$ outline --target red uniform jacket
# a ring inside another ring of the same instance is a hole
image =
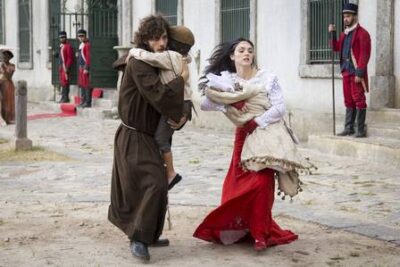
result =
[[[371,39],[369,33],[362,27],[359,24],[354,30],[352,39],[351,48],[353,54],[356,62],[352,62],[356,68],[356,69],[360,70],[364,73],[363,77],[368,90],[368,76],[367,65],[369,61],[371,52]],[[333,47],[334,51],[339,51],[342,55],[342,48],[343,42],[345,38],[345,34],[342,32],[338,40],[331,40],[331,44]],[[340,58],[341,62],[344,59]]]
[[[81,43],[80,48],[78,63],[79,65],[78,84],[81,88],[85,88],[86,89],[90,87],[89,77],[90,61],[90,44],[88,41],[86,42]],[[83,71],[87,71],[86,73]]]
[[[68,79],[65,70],[69,71],[71,67],[74,62],[74,54],[73,49],[70,43],[66,42],[66,43],[61,45],[60,50],[60,55],[59,61],[60,59],[59,73],[59,77],[61,86],[65,86],[69,85],[69,76]]]

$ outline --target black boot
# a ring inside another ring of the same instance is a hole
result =
[[[352,108],[346,108],[345,121],[345,126],[344,130],[340,133],[336,134],[339,136],[345,136],[352,135],[355,133],[354,130],[354,124],[356,116],[356,110]]]
[[[59,103],[69,103],[70,99],[69,101],[69,86],[65,86],[67,87],[62,87],[61,95],[61,99],[60,99]]]
[[[132,241],[130,245],[131,252],[133,256],[141,260],[146,262],[150,260],[150,255],[149,253],[147,244],[137,241]]]
[[[85,91],[87,91],[86,95],[87,99],[86,104],[87,102],[87,107],[91,107],[92,105],[92,90],[94,89],[90,88]]]
[[[81,89],[84,91],[85,95],[85,101],[83,105],[82,104],[82,108],[86,108],[91,107],[92,97],[92,90],[91,88],[89,89]]]
[[[366,137],[366,126],[365,122],[366,118],[366,109],[357,109],[356,120],[357,127],[357,131],[355,137],[357,138]]]
[[[80,88],[80,92],[81,96],[80,103],[78,106],[79,107],[83,107],[86,101],[86,98],[85,89]]]

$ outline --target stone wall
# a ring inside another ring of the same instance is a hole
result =
[[[394,33],[395,31],[394,38],[394,65],[395,85],[395,102],[394,104],[395,108],[400,108],[400,1],[398,0],[396,2],[395,0],[394,21]]]

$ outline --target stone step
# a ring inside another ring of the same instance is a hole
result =
[[[400,140],[377,137],[360,138],[348,137],[326,136],[309,136],[308,143],[308,148],[316,149],[321,152],[341,156],[346,156],[369,161],[378,162],[384,164],[388,164],[396,167],[400,167]]]
[[[400,109],[397,109],[388,108],[377,111],[367,111],[367,123],[400,123]]]
[[[95,120],[100,119],[98,120],[109,119],[117,119],[118,115],[117,108],[103,109],[105,108],[97,108],[93,107],[91,108],[87,108],[81,109],[83,108],[77,108],[77,115],[83,117],[89,118]]]
[[[368,125],[367,130],[368,128],[367,132],[368,136],[373,137],[379,137],[391,139],[395,139],[400,140],[400,123],[379,123],[375,124]]]
[[[106,99],[116,99],[118,97],[118,93],[116,89],[103,89],[103,98]]]
[[[44,107],[42,108],[51,112],[60,112],[60,104],[53,101],[43,101],[39,102],[35,102],[42,107]]]
[[[111,99],[97,98],[93,98],[92,101],[92,106],[98,108],[110,109],[117,106],[117,102]]]
[[[367,133],[368,137],[379,137],[391,139],[396,139],[400,140],[400,123],[367,123]],[[336,133],[340,133],[344,128],[343,126],[337,126],[336,129]]]

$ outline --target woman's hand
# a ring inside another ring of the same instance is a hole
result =
[[[230,105],[241,111],[244,113],[248,112],[249,111],[247,106],[245,100],[244,100],[237,102]]]

